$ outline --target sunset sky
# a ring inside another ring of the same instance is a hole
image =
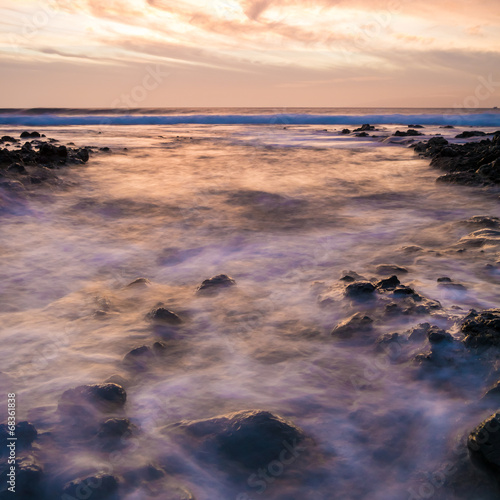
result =
[[[242,106],[291,107],[301,106],[370,107],[384,106],[405,107],[500,106],[500,0],[105,0],[0,0],[0,107],[119,107]]]

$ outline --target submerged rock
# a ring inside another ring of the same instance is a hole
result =
[[[434,325],[430,327],[427,331],[427,335],[428,339],[431,344],[439,344],[443,342],[453,342],[453,337],[449,333],[442,329]]]
[[[357,313],[352,316],[348,318],[340,323],[332,330],[331,335],[337,337],[345,339],[346,338],[351,338],[353,335],[358,333],[362,334],[373,331],[373,320],[369,317],[360,313]]]
[[[80,407],[89,405],[101,411],[105,412],[112,411],[123,408],[126,401],[126,391],[120,385],[113,383],[103,383],[105,384],[85,385],[81,386],[65,391],[62,395],[59,404],[60,409],[72,410],[79,411]]]
[[[202,447],[198,449],[200,456],[212,461],[209,455],[214,455],[221,459],[228,465],[237,464],[251,470],[266,466],[273,461],[292,457],[298,450],[297,445],[304,441],[306,437],[304,432],[292,423],[273,413],[261,410],[245,410],[202,420],[180,422],[171,427],[182,431]]]
[[[407,268],[396,265],[386,264],[381,264],[377,266],[376,270],[377,274],[382,275],[394,275],[405,274],[409,273]]]
[[[127,367],[132,368],[138,370],[142,370],[146,369],[148,364],[153,357],[153,353],[151,349],[147,346],[143,346],[132,349],[129,353],[124,356],[123,362]]]
[[[15,485],[15,493],[8,490],[10,478],[8,475],[10,466],[5,461],[5,466],[0,465],[0,500],[12,499],[33,500],[41,500],[47,498],[42,494],[41,485],[44,475],[43,467],[37,463],[31,458],[16,458]]]
[[[464,319],[461,326],[461,330],[465,336],[463,341],[466,346],[473,348],[495,346],[500,346],[500,309],[489,309],[478,313],[473,309]]]
[[[118,490],[119,484],[118,480],[115,476],[108,474],[100,473],[71,481],[65,485],[63,489],[63,498],[67,498],[64,495],[78,499],[83,498],[93,500],[114,500],[118,498]]]
[[[224,274],[221,274],[205,280],[204,280],[197,290],[198,294],[199,293],[213,292],[236,285],[236,281],[230,277]]]
[[[127,285],[127,288],[132,288],[132,287],[136,288],[143,287],[147,287],[152,284],[151,283],[147,278],[137,278],[137,279]]]
[[[175,313],[163,307],[156,307],[148,314],[148,318],[153,321],[157,323],[172,325],[179,325],[183,323],[182,319]]]
[[[16,445],[17,450],[29,447],[36,439],[38,435],[38,433],[34,425],[26,421],[21,421],[15,425],[15,436],[11,436],[7,424],[0,424],[0,456],[4,454],[7,450],[8,438],[13,437],[17,438]]]
[[[361,300],[371,298],[376,289],[372,283],[368,282],[356,282],[347,286],[345,292],[346,297]]]
[[[475,465],[492,472],[497,476],[500,472],[500,413],[497,412],[485,420],[474,429],[469,435],[467,444],[471,459]]]

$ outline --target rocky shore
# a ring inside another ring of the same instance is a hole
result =
[[[452,144],[442,137],[435,137],[425,142],[420,142],[412,146],[423,157],[431,158],[431,166],[447,172],[438,178],[438,182],[453,183],[474,186],[494,186],[500,184],[500,130],[491,138],[483,139],[479,142],[471,142],[463,144]],[[468,138],[487,135],[483,132],[467,133],[458,134],[457,138]]]

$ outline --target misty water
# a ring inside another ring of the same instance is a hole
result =
[[[444,328],[460,339],[457,323],[472,307],[479,310],[499,306],[496,244],[472,245],[466,237],[485,226],[468,220],[474,216],[500,217],[497,192],[434,182],[439,174],[405,145],[342,136],[317,126],[181,125],[42,128],[38,130],[65,143],[111,148],[110,152],[95,152],[88,164],[60,171],[60,188],[39,187],[14,213],[2,215],[0,231],[1,405],[8,392],[16,392],[19,417],[34,423],[40,434],[33,451],[47,474],[63,483],[102,470],[120,477],[150,463],[167,473],[121,492],[123,500],[153,499],[244,500],[263,498],[285,500],[461,498],[460,488],[449,487],[457,471],[449,466],[463,461],[467,433],[492,412],[475,405],[495,380],[496,368],[487,374],[461,361],[434,367],[415,357],[430,350],[428,342],[408,342],[403,334],[424,321]],[[167,430],[169,425],[249,409],[266,409],[295,423],[310,437],[296,459],[259,488],[232,476],[218,461],[202,462]],[[124,412],[138,430],[116,451],[103,449],[63,429],[57,403],[65,389],[118,379],[128,392]],[[353,271],[374,282],[395,274],[377,267],[384,264],[408,269],[398,278],[426,299],[440,302],[442,309],[388,315],[389,293],[362,303],[346,297],[343,276]],[[373,329],[347,339],[331,336],[332,328],[359,311],[373,318]],[[122,362],[129,350],[163,341],[167,351],[139,369]],[[184,320],[176,328],[158,329],[147,318],[148,312],[160,302]],[[218,274],[228,274],[237,284],[209,297],[195,293],[202,281]],[[404,340],[392,344],[376,343],[382,335],[399,332]],[[445,275],[465,287],[442,287],[436,280]],[[149,280],[150,285],[127,287],[140,276]],[[20,133],[20,128],[5,129],[5,133]]]

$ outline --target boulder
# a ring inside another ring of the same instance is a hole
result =
[[[470,348],[488,347],[495,346],[500,346],[500,309],[489,309],[478,313],[474,309],[463,319],[461,326],[461,330],[465,337],[463,341],[465,345]]]
[[[350,134],[351,132],[351,130],[346,128],[344,129],[343,129],[341,133],[344,134]]]
[[[476,465],[483,469],[488,470],[498,476],[500,472],[500,411],[489,417],[477,426],[469,435],[467,445],[472,462]]]
[[[111,474],[99,473],[94,475],[88,476],[74,480],[66,484],[63,489],[63,498],[71,498],[97,500],[113,500],[118,499],[118,493],[119,483],[117,478]]]
[[[197,290],[198,293],[215,292],[221,289],[227,288],[236,285],[236,281],[227,275],[221,274],[205,280],[204,280]]]
[[[485,132],[481,131],[464,131],[456,136],[455,138],[460,138],[458,139],[464,138],[468,138],[485,136],[486,134]]]
[[[21,138],[40,138],[41,136],[39,132],[35,131],[31,132],[27,131],[23,131],[20,135]]]
[[[16,446],[18,450],[27,448],[36,440],[38,433],[34,425],[26,421],[21,421],[15,425],[15,429],[14,436],[11,436],[7,424],[0,424],[0,456],[5,453],[9,437],[14,437],[17,439]]]
[[[345,292],[346,297],[353,299],[362,300],[372,298],[373,294],[376,289],[372,283],[368,282],[355,282],[347,286]]]
[[[148,318],[156,323],[172,325],[179,325],[183,323],[182,319],[175,313],[163,307],[156,307],[148,314]]]
[[[364,334],[373,330],[373,320],[369,317],[360,313],[357,313],[343,321],[333,328],[331,335],[342,339],[351,338],[355,334]]]
[[[394,275],[389,278],[380,281],[376,284],[376,288],[384,290],[393,290],[402,284],[400,282],[396,275]]]
[[[120,385],[113,383],[103,383],[105,384],[85,385],[81,386],[65,391],[62,395],[59,402],[59,409],[64,410],[68,410],[71,412],[78,412],[82,408],[90,406],[102,412],[108,412],[123,408],[126,401],[126,392]]]
[[[304,441],[306,437],[304,432],[297,426],[281,417],[268,411],[260,410],[245,410],[218,416],[212,418],[193,421],[182,421],[170,427],[181,431],[195,442],[200,456],[209,460],[214,456],[220,459],[229,466],[237,464],[249,470],[255,470],[261,467],[267,467],[273,460],[279,460],[285,456],[288,460],[297,449],[297,445]]]
[[[408,273],[408,269],[400,266],[388,264],[381,264],[376,267],[376,270],[377,274],[382,275],[393,275],[406,274]]]

